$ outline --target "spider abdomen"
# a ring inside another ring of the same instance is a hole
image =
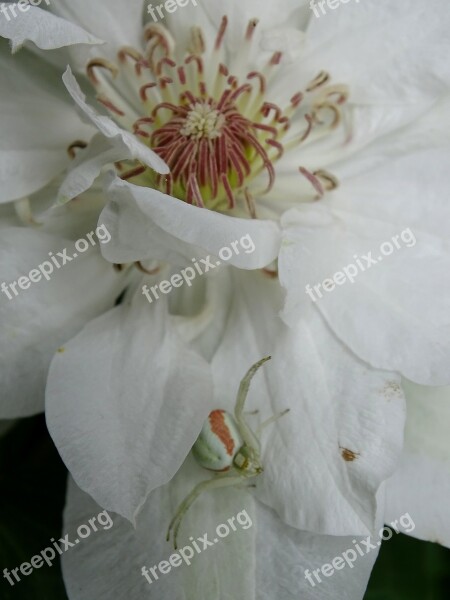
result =
[[[229,470],[233,464],[233,460],[236,454],[243,445],[243,441],[233,416],[225,410],[218,409],[211,412],[204,424],[199,436],[192,449],[196,461],[203,467],[210,470],[219,472]]]

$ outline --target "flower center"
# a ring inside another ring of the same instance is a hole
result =
[[[181,128],[179,129],[179,133],[186,137],[191,137],[198,140],[202,138],[206,138],[210,140],[220,137],[222,129],[227,119],[224,114],[206,102],[199,101],[190,106],[190,110],[188,111]]]
[[[87,66],[87,74],[97,93],[97,99],[106,107],[121,126],[130,130],[159,155],[171,167],[169,176],[160,176],[139,162],[125,161],[115,164],[120,176],[138,185],[153,187],[190,203],[216,210],[229,211],[240,205],[256,218],[255,198],[272,191],[276,176],[275,165],[285,151],[316,140],[336,128],[341,120],[340,106],[347,100],[347,89],[341,85],[329,85],[330,76],[323,71],[302,91],[297,92],[283,107],[271,102],[269,96],[270,83],[281,63],[282,54],[276,51],[261,71],[247,71],[245,62],[250,53],[257,21],[251,20],[233,63],[234,75],[223,61],[223,43],[229,21],[224,16],[213,47],[206,61],[204,36],[200,28],[193,28],[187,55],[181,62],[174,59],[175,44],[169,31],[160,24],[149,24],[144,31],[146,46],[144,54],[126,46],[119,51],[117,65],[103,59],[92,59]],[[299,170],[317,197],[336,185],[336,180],[322,169],[312,172],[299,165]]]

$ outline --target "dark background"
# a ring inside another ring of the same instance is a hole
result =
[[[62,533],[62,517],[67,472],[48,434],[43,416],[21,420],[0,439],[0,600],[67,600],[59,565],[45,566],[34,572],[12,588],[3,577],[3,567],[15,568],[45,548],[52,537],[58,539]],[[450,551],[435,544],[422,542],[399,533],[383,545],[369,584],[364,600],[448,600],[450,587]]]

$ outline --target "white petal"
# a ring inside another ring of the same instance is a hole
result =
[[[167,14],[164,21],[158,20],[157,22],[167,26],[174,41],[175,50],[175,54],[179,60],[184,60],[186,51],[191,39],[191,29],[185,25],[188,23],[193,26],[201,28],[204,37],[208,48],[212,49],[218,30],[215,22],[212,22],[207,11],[207,3],[202,1],[195,0],[196,6],[193,0],[189,0],[186,6],[180,7],[172,14]],[[149,11],[147,14],[147,22],[151,24],[155,22]],[[219,22],[224,13],[219,7],[220,16]],[[155,4],[152,9],[155,11]]]
[[[448,151],[449,141],[447,131],[450,124],[450,95],[443,96],[429,109],[424,112],[419,109],[415,115],[409,106],[406,112],[404,106],[392,107],[353,107],[353,122],[351,143],[340,147],[339,154],[335,152],[331,162],[323,161],[323,155],[316,163],[329,169],[341,182],[356,176],[366,177],[371,175],[380,164],[389,168],[394,160],[404,157],[412,161],[414,153],[426,155],[425,151],[439,148],[443,153]],[[442,167],[446,162],[445,156],[430,153],[430,158],[426,158],[426,170]],[[404,182],[406,186],[417,173],[415,168],[411,168]],[[378,179],[377,185],[390,185],[390,177]],[[365,187],[371,188],[369,180]],[[422,165],[421,158],[419,164]]]
[[[235,218],[202,208],[196,207],[152,189],[133,185],[112,176],[106,193],[112,199],[103,212],[100,218],[107,226],[113,237],[112,241],[104,251],[105,259],[115,263],[121,263],[147,259],[167,260],[173,264],[182,265],[191,264],[192,259],[211,255],[213,264],[224,262],[245,269],[254,269],[263,267],[272,262],[277,256],[279,247],[279,230],[275,222]],[[230,252],[219,254],[226,247]],[[230,250],[234,242],[237,250]],[[240,245],[242,238],[247,239]]]
[[[125,3],[121,0],[110,0],[106,3],[98,3],[93,14],[91,0],[77,0],[76,5],[70,0],[59,0],[55,2],[51,1],[50,9],[67,20],[77,24],[107,42],[107,46],[102,48],[102,52],[108,52],[115,56],[120,46],[132,46],[140,49],[142,30],[142,16],[144,5],[144,0],[129,0]]]
[[[219,28],[222,17],[226,15],[229,21],[228,31],[225,40],[226,47],[232,52],[243,42],[247,26],[250,20],[258,19],[257,37],[254,42],[255,50],[260,50],[258,40],[261,33],[270,34],[272,28],[280,27],[289,23],[294,27],[300,23],[300,5],[304,0],[284,0],[282,10],[279,5],[272,2],[261,3],[257,0],[247,0],[244,4],[236,0],[222,0],[218,9],[216,4],[204,2],[203,8],[207,13],[216,30]],[[269,50],[276,50],[269,44]]]
[[[273,414],[286,407],[292,409],[265,433],[267,441],[264,456],[265,472],[262,482],[262,499],[275,509],[288,524],[310,531],[335,535],[363,534],[372,531],[376,520],[376,494],[383,481],[392,474],[397,465],[402,446],[405,410],[403,395],[396,374],[372,370],[349,353],[334,337],[318,315],[312,311],[298,326],[282,335],[273,352],[273,363],[267,367],[268,386],[271,391]]]
[[[76,201],[67,203],[62,206],[55,206],[54,202],[62,179],[56,178],[50,184],[34,194],[31,199],[25,199],[19,202],[15,202],[14,206],[23,206],[23,213],[20,225],[25,223],[34,227],[38,224],[40,230],[74,240],[84,237],[87,232],[95,230],[98,225],[99,215],[105,204],[105,199],[101,190],[96,181],[90,189],[77,197]],[[105,232],[105,239],[109,236]]]
[[[106,165],[110,165],[116,161],[131,158],[131,154],[128,148],[113,147],[108,140],[98,133],[91,141],[86,149],[80,150],[75,159],[71,164],[67,174],[58,192],[57,204],[64,204],[71,200],[90,188],[95,180]]]
[[[186,27],[186,22],[192,23],[201,28],[211,46],[215,39],[223,17],[226,16],[229,21],[224,43],[231,52],[236,51],[236,44],[242,43],[248,23],[256,17],[259,21],[259,30],[263,29],[267,34],[274,27],[279,27],[289,22],[292,26],[292,14],[298,11],[299,5],[306,0],[283,0],[283,10],[273,3],[262,4],[256,0],[248,0],[243,4],[237,0],[223,0],[218,4],[203,2],[195,0],[189,0],[188,4],[172,14],[167,14],[167,23],[178,45],[186,46],[190,29]],[[148,22],[153,22],[149,15]],[[297,25],[297,17],[293,25]],[[254,44],[258,50],[258,45]]]
[[[255,0],[247,0],[244,4],[238,0],[223,0],[219,3],[188,1],[187,5],[171,14],[167,14],[166,23],[176,43],[176,56],[180,59],[184,59],[184,49],[190,46],[191,34],[190,28],[186,27],[186,21],[201,29],[205,43],[205,55],[212,54],[223,17],[227,17],[227,27],[218,59],[228,66],[230,70],[235,76],[245,78],[254,67],[261,69],[267,64],[274,52],[282,50],[284,63],[297,57],[304,41],[304,34],[301,28],[305,28],[310,12],[305,5],[306,0],[283,0],[283,11],[273,2],[262,3]],[[252,37],[252,43],[246,47],[244,42],[248,23],[256,19],[258,23]],[[216,77],[217,62],[208,60],[205,65],[207,77]],[[148,20],[150,24],[154,22],[149,15]]]
[[[202,278],[194,279],[191,286],[184,285],[178,290],[171,293],[169,300],[171,319],[183,340],[202,355],[209,363],[214,353],[221,341],[227,324],[228,314],[232,296],[235,290],[232,278],[232,269],[222,269]],[[180,271],[174,267],[166,278],[170,280],[171,275]]]
[[[408,6],[396,6],[394,11],[389,0],[363,2],[364,6],[353,1],[335,11],[325,6],[326,15],[315,17],[312,11],[304,51],[301,57],[302,70],[298,71],[298,61],[286,67],[270,91],[273,102],[281,102],[276,96],[288,97],[306,87],[307,83],[321,71],[326,70],[330,75],[332,84],[341,83],[347,85],[350,93],[349,100],[342,108],[345,126],[342,130],[342,140],[335,134],[333,147],[327,139],[308,148],[306,164],[310,169],[327,168],[335,173],[333,163],[345,161],[343,167],[346,171],[357,166],[347,161],[352,154],[357,164],[363,161],[358,152],[372,141],[384,136],[386,154],[390,151],[389,133],[396,132],[405,137],[405,126],[412,124],[429,110],[440,96],[449,92],[450,80],[443,58],[448,52],[448,39],[443,32],[448,29],[448,12],[444,8],[445,0],[433,0],[434,7],[425,10],[413,0],[407,0]],[[314,10],[321,12],[316,1]],[[384,60],[389,55],[389,66]]]
[[[450,236],[450,208],[445,194],[450,187],[448,179],[448,166],[450,159],[450,147],[447,138],[445,145],[437,143],[433,149],[431,139],[427,148],[415,152],[413,146],[414,140],[410,138],[410,147],[409,151],[395,147],[392,154],[380,159],[380,165],[367,170],[355,177],[346,177],[340,186],[330,198],[330,206],[344,213],[346,218],[347,213],[375,223],[384,222],[397,228],[399,233],[406,225],[416,232],[434,236],[438,240],[446,241]],[[450,125],[450,122],[442,122],[443,126]]]
[[[407,0],[394,4],[389,0],[368,0],[360,3],[352,1],[334,11],[324,8],[329,14],[311,18],[307,34],[307,55],[308,67],[318,71],[324,69],[331,73],[333,80],[351,84],[351,97],[354,102],[387,104],[403,102],[408,106],[423,102],[429,102],[448,89],[450,81],[446,58],[450,50],[450,41],[446,33],[450,25],[450,16],[446,0],[430,0],[426,7],[413,0]]]
[[[283,216],[284,236],[279,263],[281,282],[288,292],[284,316],[288,322],[294,322],[313,300],[337,336],[358,356],[376,368],[398,371],[410,379],[420,383],[443,384],[449,382],[450,338],[450,318],[448,310],[450,289],[445,283],[450,267],[450,250],[448,243],[439,239],[439,232],[447,229],[445,221],[438,225],[447,209],[435,211],[431,220],[428,214],[420,224],[418,217],[435,204],[438,209],[443,202],[439,188],[434,186],[433,174],[422,172],[422,184],[418,192],[421,209],[397,182],[395,169],[389,169],[392,192],[384,199],[382,193],[366,194],[365,188],[347,197],[347,203],[330,201],[330,211],[326,202],[294,209]],[[324,291],[322,283],[338,274],[338,285],[326,283],[329,291]],[[393,199],[393,206],[405,203],[403,212],[391,210],[388,199]],[[430,196],[430,205],[423,205],[428,197],[427,190]],[[375,263],[368,266],[370,256]],[[437,235],[432,231],[434,222]]]
[[[175,554],[173,546],[165,541],[166,529],[179,501],[192,489],[194,482],[209,477],[189,460],[171,483],[151,494],[139,517],[136,530],[117,514],[101,515],[99,519],[108,529],[101,527],[62,556],[64,578],[70,600],[104,600],[113,597],[117,600],[141,600],[149,595],[160,600],[208,600],[219,598],[256,598],[263,600],[328,600],[332,598],[362,600],[373,563],[379,550],[355,558],[351,568],[346,564],[328,578],[320,574],[321,583],[308,583],[304,572],[320,568],[350,549],[356,554],[354,538],[319,536],[296,530],[282,523],[273,512],[254,500],[245,489],[212,490],[199,498],[185,517],[180,533],[180,547],[188,555],[188,545],[192,548],[193,557],[189,566],[183,563],[164,575],[156,569],[157,580],[149,570],[168,560]],[[78,538],[77,529],[104,511],[71,481],[69,485],[64,527],[71,541]],[[141,574],[144,565],[148,570],[151,583]],[[204,533],[214,546],[204,547]],[[230,533],[220,540],[216,530],[225,535],[227,530],[222,525],[228,527]],[[201,552],[191,545],[194,541]]]
[[[265,508],[258,503],[256,507],[256,523],[258,527],[256,544],[258,593],[256,597],[262,600],[297,600],[301,598],[307,600],[327,600],[334,599],[363,600],[371,571],[378,554],[378,534],[371,536],[370,544],[376,547],[367,553],[363,542],[368,540],[352,536],[325,536],[298,530],[288,526],[278,519],[270,509]],[[326,571],[327,577],[317,570],[322,568]],[[338,565],[338,571],[333,566],[333,562]],[[350,558],[348,562],[344,562],[346,557]]]
[[[49,429],[62,457],[78,484],[101,504],[133,521],[149,492],[168,481],[182,464],[202,426],[212,394],[212,385],[207,363],[183,344],[169,323],[166,302],[162,299],[151,306],[140,293],[130,303],[126,302],[88,324],[81,333],[65,345],[65,352],[55,355],[50,370],[46,395],[46,410]]]
[[[305,0],[283,0],[283,9],[272,3],[261,4],[258,0],[248,0],[244,5],[238,0],[222,0],[219,9],[214,5],[204,3],[204,10],[207,10],[212,21],[217,25],[220,23],[221,18],[225,13],[237,27],[240,19],[240,27],[246,27],[248,22],[252,19],[257,18],[264,24],[268,26],[277,25],[284,25],[289,23],[291,15],[301,5],[305,3]]]
[[[3,13],[0,19],[0,36],[10,39],[12,44],[12,51],[16,52],[27,41],[32,41],[38,48],[49,50],[79,44],[99,44],[103,42],[75,24],[60,18],[45,10],[29,5],[24,5],[21,10],[16,2],[10,5],[4,4],[6,12],[10,19]],[[16,17],[12,16],[15,12]]]
[[[212,363],[216,385],[218,406],[223,406],[229,411],[233,412],[236,394],[241,378],[252,364],[263,357],[269,355],[275,350],[276,340],[285,328],[278,314],[282,304],[282,292],[277,281],[261,273],[233,272],[233,292],[231,296],[227,322]],[[260,376],[253,379],[249,399],[249,411],[258,410],[271,410],[268,399],[266,377]],[[233,372],[235,379],[230,388],[230,376]]]
[[[450,444],[449,440],[450,412],[450,388],[430,388],[406,382],[404,384],[407,400],[407,416],[405,436],[405,446],[400,466],[386,485],[386,518],[390,521],[408,512],[412,520],[408,533],[417,538],[439,543],[450,548]]]
[[[2,109],[0,116],[0,202],[6,202],[23,197],[38,190],[64,169],[69,162],[67,147],[76,139],[89,140],[95,130],[91,127],[84,125],[73,109],[60,81],[60,75],[46,64],[26,52],[13,57],[0,52],[0,86],[2,90]]]
[[[61,265],[59,271],[54,265],[54,272],[48,275],[48,282],[41,274],[41,280],[36,282],[22,280],[22,285],[28,285],[28,289],[21,289],[16,283],[17,297],[12,289],[7,287],[11,300],[4,291],[0,300],[0,310],[3,327],[0,347],[2,378],[1,418],[10,418],[29,415],[43,410],[45,382],[50,361],[59,346],[78,331],[89,320],[113,305],[121,286],[121,280],[94,249],[62,266],[63,259],[56,254],[66,248],[69,256],[73,256],[73,243],[68,240],[32,229],[7,227],[1,229],[1,245],[0,281],[9,284],[30,273],[46,261],[50,261],[49,252],[53,252],[54,257]],[[50,272],[52,262],[42,268]]]
[[[258,497],[274,508],[286,523],[300,529],[333,535],[363,534],[373,527],[376,510],[375,495],[380,485],[396,468],[403,441],[404,402],[398,376],[390,373],[373,371],[348,352],[334,337],[316,311],[310,309],[298,326],[289,331],[275,315],[281,300],[277,284],[255,273],[250,279],[243,274],[235,280],[235,291],[223,339],[213,359],[215,386],[218,391],[217,406],[233,411],[239,380],[254,361],[271,354],[273,359],[252,380],[246,411],[259,411],[260,420],[264,420],[288,408],[290,412],[265,430],[262,438],[264,475],[255,480]]]
[[[151,167],[159,173],[165,174],[170,171],[164,161],[155,153],[143,144],[131,133],[120,128],[113,120],[106,116],[98,114],[93,108],[86,103],[86,98],[73,75],[69,65],[63,76],[63,81],[66,87],[73,99],[86,117],[87,121],[93,124],[105,137],[109,139],[113,147],[119,151],[134,158]]]
[[[385,154],[390,153],[390,140],[386,135],[397,131],[404,140],[409,132],[404,129],[429,111],[440,97],[449,91],[450,81],[443,57],[448,53],[448,37],[443,32],[449,28],[448,13],[444,8],[445,0],[433,0],[433,8],[426,9],[412,0],[407,0],[407,5],[398,5],[393,9],[389,0],[367,0],[363,5],[352,0],[345,6],[336,11],[325,6],[326,15],[315,17],[312,11],[299,71],[297,61],[285,67],[268,91],[273,101],[279,103],[304,88],[319,72],[325,70],[331,75],[331,84],[342,83],[349,87],[349,101],[342,107],[343,117],[342,137],[335,133],[333,146],[328,138],[309,147],[304,162],[311,169],[327,168],[335,173],[334,163],[345,162],[338,170],[354,170],[364,159],[358,152],[372,141],[383,137]],[[288,153],[282,162],[293,162]],[[351,155],[357,165],[347,160]],[[316,0],[315,11],[321,13]],[[385,62],[389,55],[389,65]],[[298,162],[291,167],[296,169]]]
[[[304,30],[297,27],[291,27],[283,26],[281,27],[273,27],[264,31],[261,37],[260,45],[262,50],[273,52],[283,52],[283,64],[297,60],[303,49],[305,40],[305,35]],[[267,22],[271,23],[273,21],[269,20]]]

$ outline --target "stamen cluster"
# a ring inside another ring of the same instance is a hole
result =
[[[157,153],[171,167],[169,176],[160,176],[142,164],[125,162],[115,164],[121,177],[139,185],[150,186],[198,206],[219,210],[232,210],[242,199],[252,217],[256,216],[254,197],[271,191],[276,177],[275,165],[284,152],[335,128],[340,123],[340,106],[348,98],[345,86],[328,86],[330,76],[323,71],[301,92],[296,93],[283,108],[267,100],[268,85],[283,58],[280,52],[275,52],[261,71],[250,71],[241,79],[231,73],[222,60],[228,20],[224,16],[210,58],[206,62],[204,35],[198,27],[192,30],[190,48],[181,64],[173,59],[175,45],[168,30],[160,24],[150,24],[145,30],[146,49],[143,54],[129,47],[120,48],[117,65],[103,59],[92,59],[87,66],[88,77],[97,91],[97,98],[120,124],[130,130]],[[310,182],[318,197],[336,184],[335,178],[322,170],[313,173],[299,166],[300,173]],[[249,23],[238,55],[248,56],[257,22],[253,20]],[[262,172],[267,174],[267,182],[264,187],[254,181]],[[287,134],[292,128],[294,134],[286,140]]]

